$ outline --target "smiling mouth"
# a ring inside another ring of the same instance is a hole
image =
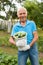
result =
[[[20,18],[24,18],[26,17],[22,17]]]

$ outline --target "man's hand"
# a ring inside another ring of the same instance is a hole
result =
[[[38,34],[36,30],[35,32],[33,32],[34,37],[31,43],[30,44],[31,48],[34,44],[38,39]]]
[[[16,45],[15,40],[14,42],[13,37],[10,37],[9,42],[12,44]]]

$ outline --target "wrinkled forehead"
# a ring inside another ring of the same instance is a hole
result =
[[[26,13],[27,15],[27,12],[26,8],[22,8],[24,7],[20,8],[17,10],[17,14],[22,13]]]

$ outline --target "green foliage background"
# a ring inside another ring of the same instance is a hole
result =
[[[0,65],[18,65],[18,57],[16,56],[12,56],[5,53],[0,53]],[[42,59],[40,60],[39,61],[40,65],[43,65],[43,59]],[[27,65],[31,65],[29,60],[27,60]]]

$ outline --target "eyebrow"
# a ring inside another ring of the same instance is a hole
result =
[[[25,14],[25,12],[21,13],[18,14]]]

